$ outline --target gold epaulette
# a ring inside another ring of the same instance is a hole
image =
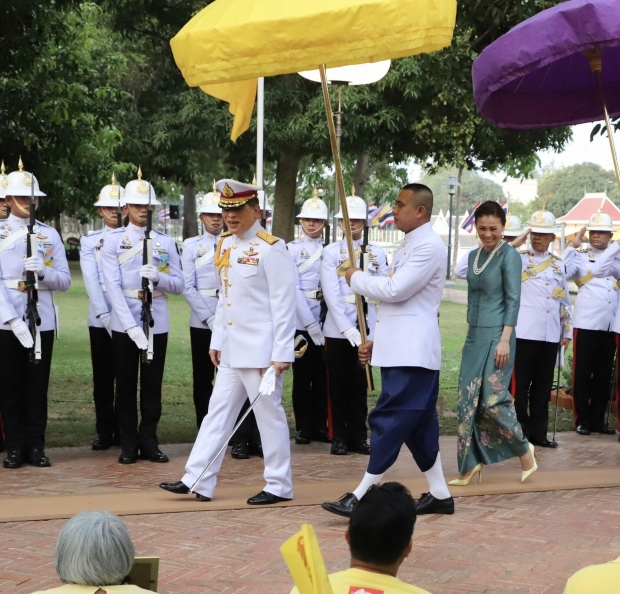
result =
[[[221,239],[222,239],[231,235],[231,233],[230,231],[226,231],[221,234]]]
[[[263,230],[257,232],[257,236],[269,244],[272,245],[278,242],[279,240],[278,238],[274,236]]]
[[[576,250],[578,251],[576,252],[581,253],[588,253],[589,249],[587,248],[580,248]]]
[[[517,250],[517,252],[520,254],[527,254],[529,250],[528,249],[527,247],[522,247]]]
[[[553,258],[558,261],[562,261],[561,258],[553,254],[551,255],[552,257]]]

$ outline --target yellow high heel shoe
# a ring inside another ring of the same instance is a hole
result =
[[[529,443],[529,450],[532,455],[534,464],[532,468],[526,471],[522,471],[521,482],[524,482],[538,470],[537,462],[538,458],[535,452],[535,448],[534,448],[533,444]]]
[[[448,485],[459,486],[468,486],[473,476],[478,472],[479,478],[478,484],[482,483],[481,482],[481,476],[483,468],[483,464],[479,463],[474,467],[466,478],[462,479],[455,479],[449,482],[448,481]]]

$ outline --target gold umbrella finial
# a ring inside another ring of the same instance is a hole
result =
[[[23,163],[21,156],[19,158],[18,165],[18,169],[20,172],[23,171],[24,166]]]
[[[603,48],[599,47],[588,49],[583,51],[583,53],[586,57],[588,59],[591,70],[595,73],[600,73],[602,70],[602,60]]]
[[[111,185],[117,185],[116,178],[115,179],[115,174],[113,171],[111,179]]]
[[[138,180],[142,180],[142,174],[141,165],[139,165],[138,170],[137,176]]]

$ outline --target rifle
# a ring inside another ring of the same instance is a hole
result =
[[[369,229],[367,217],[364,225],[363,238],[361,247],[360,262],[360,266],[364,272],[368,272],[369,254]],[[362,296],[362,301],[364,316],[363,320],[358,320],[358,322],[366,324],[366,333],[368,336],[369,330],[367,323],[368,315],[368,301],[366,297]],[[366,369],[367,380],[371,391],[375,389],[373,376],[370,368],[370,364],[367,364]]]
[[[324,243],[324,247],[330,244],[330,229],[329,218],[329,214],[328,212],[328,216],[325,222],[325,230]]]
[[[38,291],[37,282],[34,271],[27,271],[26,276],[25,289],[27,293],[26,319],[34,342],[32,349],[30,351],[30,361],[37,364],[41,358],[41,346],[40,335],[37,328],[41,323],[40,316],[38,310]],[[31,189],[28,232],[28,239],[26,249],[27,258],[30,258],[37,250],[37,238],[34,230],[35,222],[34,175],[30,174]]]
[[[150,280],[142,276],[142,286],[140,294],[142,304],[140,317],[144,333],[148,341],[148,349],[142,353],[142,362],[147,364],[151,362],[153,358],[153,338],[151,330],[154,326],[154,320],[152,314],[152,288]],[[149,197],[147,209],[147,213],[146,230],[143,245],[143,258],[142,265],[149,265],[152,261],[152,241],[150,236],[152,231],[151,204],[152,185],[149,181]]]

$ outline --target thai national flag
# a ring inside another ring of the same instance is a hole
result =
[[[501,204],[501,207],[507,215],[508,211],[508,204],[507,200],[503,200],[505,201]]]
[[[374,215],[370,221],[370,227],[380,225],[386,215],[390,213],[392,209],[388,203],[384,203],[380,208],[375,211]]]
[[[381,217],[380,226],[381,229],[386,229],[384,228],[388,225],[394,224],[395,222],[394,218],[393,209],[390,209],[388,212]]]
[[[157,214],[158,221],[162,222],[165,221],[169,221],[170,219],[170,212],[169,208],[167,208],[159,211]]]
[[[475,217],[475,212],[478,207],[481,203],[479,200],[466,219],[462,222],[461,228],[465,230],[470,233],[471,233],[474,227]]]

